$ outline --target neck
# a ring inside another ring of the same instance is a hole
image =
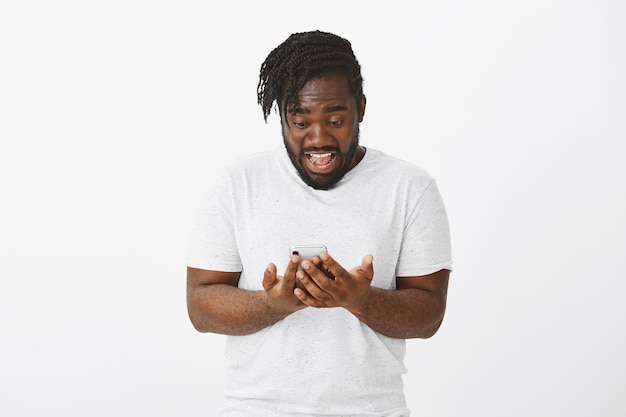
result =
[[[350,170],[354,168],[363,158],[364,157],[366,152],[366,148],[362,146],[358,145],[353,161],[350,165]]]

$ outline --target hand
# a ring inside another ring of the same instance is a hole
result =
[[[294,289],[294,293],[302,303],[309,306],[321,308],[326,307],[343,307],[354,313],[358,313],[364,305],[372,290],[371,284],[374,272],[373,267],[373,255],[367,255],[363,258],[360,266],[354,267],[349,272],[333,259],[326,251],[318,257],[314,257],[310,260],[302,262],[302,270],[296,272],[296,277],[306,290],[306,292],[299,288]]]
[[[277,275],[277,270],[274,264],[270,263],[264,272],[263,283],[266,298],[265,300],[268,306],[273,309],[280,312],[286,312],[290,313],[306,307],[294,294],[294,290],[296,287],[296,281],[295,276],[299,261],[299,255],[292,255],[283,276]]]

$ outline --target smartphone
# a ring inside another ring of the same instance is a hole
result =
[[[326,246],[321,244],[309,244],[307,245],[294,245],[290,247],[289,256],[297,253],[300,257],[301,261],[310,259],[314,256],[319,255],[327,250]],[[301,269],[301,266],[299,264],[298,269]]]

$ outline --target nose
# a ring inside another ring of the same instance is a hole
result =
[[[315,123],[317,124],[312,124],[309,132],[308,143],[309,146],[322,147],[330,144],[332,140],[332,137],[329,133],[325,124],[319,123]]]

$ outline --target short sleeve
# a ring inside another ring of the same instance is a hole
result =
[[[240,272],[242,267],[237,248],[234,227],[233,196],[231,182],[227,176],[222,176],[207,187],[201,199],[191,228],[187,264],[190,267],[201,269],[229,272]]]
[[[443,269],[452,269],[451,248],[450,229],[446,209],[435,180],[431,179],[409,214],[402,243],[399,260],[396,271],[396,276],[400,277],[407,276],[418,276],[430,274]]]

